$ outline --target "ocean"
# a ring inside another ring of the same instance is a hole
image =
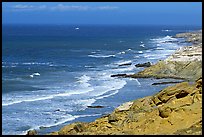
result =
[[[3,25],[2,36],[2,135],[13,134],[24,134],[31,129],[36,129],[40,134],[44,134],[58,130],[67,124],[78,121],[89,122],[111,112],[122,103],[151,95],[172,84],[162,85],[151,85],[155,82],[167,81],[163,79],[123,78],[110,77],[111,75],[123,73],[132,74],[143,70],[143,68],[137,68],[134,64],[148,62],[155,63],[159,60],[165,59],[177,49],[182,46],[189,45],[189,43],[185,43],[183,38],[173,38],[178,33],[192,31],[201,29],[201,27],[193,26],[150,26],[118,25],[24,25]],[[101,108],[90,108],[87,106],[97,106],[95,105],[104,106]],[[118,66],[125,63],[132,63],[131,65],[123,66]]]

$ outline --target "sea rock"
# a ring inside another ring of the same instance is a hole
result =
[[[142,64],[139,63],[134,66],[136,67],[150,67],[151,65],[151,63],[149,62],[145,62],[147,63],[140,63]]]
[[[100,106],[99,105],[95,106],[86,106],[89,108],[104,108],[104,106]]]
[[[111,77],[124,77],[128,74],[117,74],[115,75],[111,75]]]
[[[55,112],[60,111],[60,109],[56,109]]]
[[[154,83],[151,85],[156,85],[167,84],[180,83],[182,81],[170,81],[166,82],[162,82]]]
[[[29,130],[26,135],[37,135],[37,131],[35,129],[33,130]]]
[[[131,63],[125,63],[123,64],[118,65],[120,66],[127,66],[133,64]]]

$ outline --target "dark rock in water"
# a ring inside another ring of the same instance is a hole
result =
[[[147,63],[143,63],[139,64],[141,63],[135,65],[135,67],[150,67],[151,65],[151,63],[149,62],[145,62]]]
[[[37,131],[35,129],[33,130],[29,130],[26,135],[37,135]]]
[[[60,109],[56,109],[55,112],[58,111],[60,111]]]
[[[118,74],[114,75],[111,75],[111,77],[123,77],[127,75],[128,74]]]
[[[104,108],[104,106],[86,106],[89,108]]]
[[[178,43],[180,41],[163,41],[165,42],[160,42],[163,43]]]
[[[163,84],[167,84],[180,83],[182,81],[168,81],[170,82],[166,82],[156,83],[151,84],[153,85],[158,85]]]
[[[109,115],[108,118],[108,123],[115,122],[117,121],[117,117],[116,117],[115,113],[113,113]]]
[[[123,64],[118,65],[120,66],[127,66],[133,64],[131,63],[127,63]]]
[[[42,130],[47,128],[48,127],[41,126],[38,128]]]

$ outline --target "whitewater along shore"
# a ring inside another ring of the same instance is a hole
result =
[[[149,77],[158,78],[168,78],[183,79],[189,81],[194,81],[202,76],[202,31],[196,31],[198,32],[185,33],[181,33],[176,35],[175,37],[179,38],[183,37],[186,38],[186,42],[191,42],[192,44],[193,45],[189,46],[182,47],[175,51],[175,53],[170,56],[166,59],[161,61],[159,61],[155,64],[149,67],[138,73],[131,75],[124,75],[124,77],[141,78],[151,78]]]
[[[117,108],[110,114],[101,117],[92,122],[87,123],[85,122],[76,122],[65,126],[58,131],[50,133],[49,135],[134,135],[157,134],[198,134],[198,135],[202,134],[202,31],[197,31],[199,32],[194,32],[177,34],[175,37],[185,37],[187,42],[191,42],[193,45],[180,48],[173,54],[166,59],[162,61],[158,61],[157,63],[145,68],[144,70],[133,75],[119,74],[119,77],[144,78],[169,78],[182,79],[186,82],[179,83],[172,86],[167,87],[154,95],[127,102],[123,104]],[[30,131],[30,134],[34,134],[34,132]]]

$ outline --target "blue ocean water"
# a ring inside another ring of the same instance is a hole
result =
[[[74,121],[83,121],[87,122],[92,121],[97,118],[114,110],[114,108],[125,102],[153,94],[170,85],[162,85],[154,86],[150,84],[163,80],[120,78],[110,77],[112,74],[125,73],[131,74],[144,69],[133,66],[138,63],[143,63],[149,61],[153,63],[161,59],[165,59],[177,49],[182,46],[187,45],[182,38],[178,39],[171,37],[178,33],[198,30],[202,27],[188,26],[144,26],[94,25],[3,25],[2,36],[3,39],[2,44],[2,134],[25,134],[28,129],[37,129],[42,134],[58,130],[63,126]],[[87,108],[91,105],[100,105],[105,108]],[[118,66],[125,63],[132,63],[132,65],[126,66]]]

